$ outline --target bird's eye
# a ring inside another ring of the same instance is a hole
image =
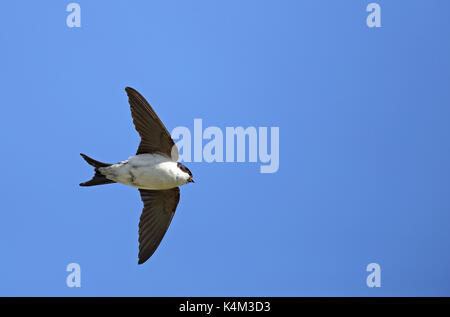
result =
[[[177,165],[182,171],[186,173],[190,176],[192,177],[192,173],[191,172],[187,167],[182,164],[178,162]]]

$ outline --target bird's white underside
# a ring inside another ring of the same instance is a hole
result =
[[[159,154],[141,154],[130,157],[128,160],[106,167],[102,167],[98,169],[101,173],[109,179],[114,181],[120,183],[143,189],[162,190],[178,187],[187,183],[190,175],[184,172],[177,166],[177,162],[172,161],[170,158]]]

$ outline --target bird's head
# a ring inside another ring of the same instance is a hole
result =
[[[192,175],[191,171],[184,165],[178,162],[177,165],[179,169],[183,172],[186,183],[195,183],[195,182]]]

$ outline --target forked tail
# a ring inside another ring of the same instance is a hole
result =
[[[99,170],[100,167],[107,167],[113,164],[111,164],[100,162],[91,158],[84,154],[80,153],[80,154],[88,164],[89,164],[95,168],[95,174],[92,179],[86,182],[78,184],[81,186],[91,186],[115,183],[115,182],[106,178]]]

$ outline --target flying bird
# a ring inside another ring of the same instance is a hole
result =
[[[150,105],[142,95],[131,87],[125,87],[127,93],[134,125],[141,138],[137,153],[126,160],[115,164],[104,163],[93,159],[84,154],[80,154],[88,164],[94,167],[95,173],[92,179],[78,185],[83,186],[93,186],[114,183],[119,183],[138,188],[144,206],[141,215],[139,225],[139,247],[138,264],[142,264],[150,258],[158,247],[170,224],[178,204],[180,196],[179,186],[181,186],[194,181],[192,174],[188,168],[177,161],[178,157],[178,149],[166,128]]]

